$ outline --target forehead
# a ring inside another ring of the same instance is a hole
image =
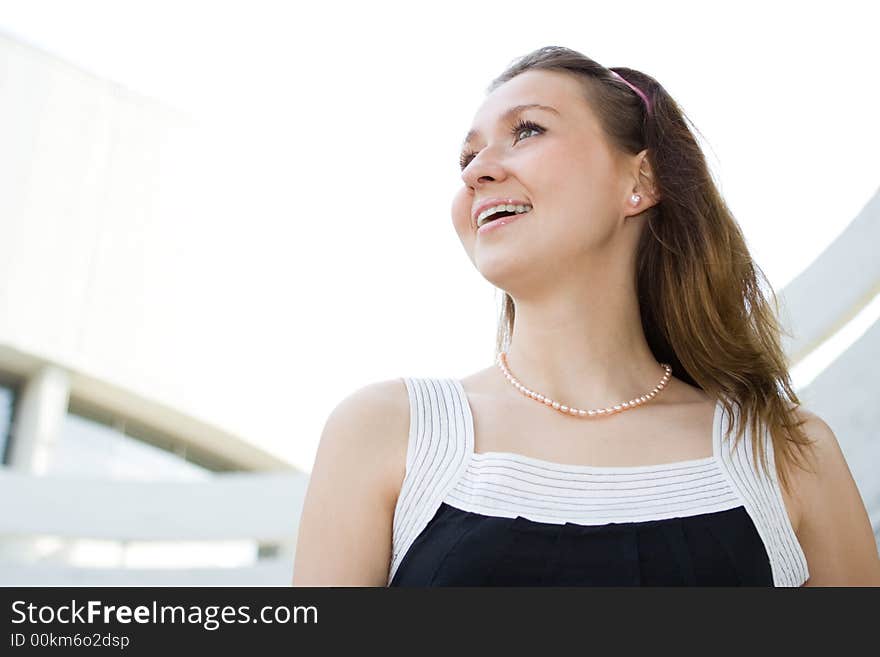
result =
[[[475,114],[472,126],[465,138],[464,144],[479,137],[504,118],[504,113],[514,106],[536,104],[546,105],[558,110],[560,118],[577,122],[588,121],[592,118],[584,96],[585,92],[582,83],[573,76],[558,71],[538,70],[531,70],[520,74],[500,86],[488,95]]]

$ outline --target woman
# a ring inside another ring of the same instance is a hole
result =
[[[608,70],[580,53],[561,47],[544,47],[519,59],[494,81],[466,139],[461,161],[463,185],[452,203],[452,223],[477,270],[505,293],[494,364],[463,379],[407,377],[368,385],[343,400],[331,414],[323,432],[302,513],[293,585],[545,585],[859,585],[880,583],[880,562],[867,514],[833,432],[823,420],[802,408],[792,388],[773,310],[763,295],[741,231],[714,185],[703,156],[676,103],[653,77],[631,69]]]

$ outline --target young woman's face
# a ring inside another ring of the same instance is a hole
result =
[[[632,161],[616,153],[607,142],[576,78],[559,72],[534,70],[519,75],[492,91],[476,113],[470,138],[463,147],[462,188],[456,193],[452,206],[453,224],[472,262],[486,279],[515,296],[518,285],[524,292],[545,281],[588,271],[589,255],[599,253],[620,228],[634,180],[626,174]],[[497,198],[517,200],[533,206],[531,211],[504,225],[478,232],[474,211],[485,201]],[[528,108],[505,117],[510,107],[537,103],[554,109]]]

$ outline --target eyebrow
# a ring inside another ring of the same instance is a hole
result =
[[[552,112],[559,115],[559,111],[552,107],[536,103],[532,103],[528,104],[522,104],[510,107],[500,117],[501,120],[507,120],[513,116],[527,109],[540,109]],[[466,145],[475,137],[479,135],[479,131],[475,129],[470,129],[462,143],[462,147]]]

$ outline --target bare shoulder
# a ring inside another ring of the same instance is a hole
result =
[[[351,392],[334,407],[325,424],[322,441],[337,443],[339,449],[348,450],[362,468],[373,468],[380,478],[384,492],[395,500],[402,483],[409,429],[409,400],[405,383],[401,377],[369,383]]]
[[[330,412],[320,438],[303,505],[297,539],[293,576],[293,586],[355,585],[360,586],[384,586],[389,569],[392,545],[393,514],[399,489],[396,479],[405,466],[409,416],[405,383],[400,378],[368,384],[348,394]]]
[[[802,513],[798,537],[807,559],[810,573],[809,586],[841,586],[880,585],[880,562],[877,545],[867,511],[836,435],[827,422],[817,414],[800,406],[794,412],[796,417],[803,422],[802,429],[812,443],[808,469],[795,468],[793,480],[795,493]]]
[[[366,384],[350,393],[341,400],[331,412],[329,419],[343,418],[348,419],[353,416],[361,420],[373,420],[388,413],[397,414],[406,411],[408,417],[408,396],[404,381],[400,377]]]
[[[807,437],[811,442],[813,448],[806,453],[810,456],[810,465],[813,472],[806,472],[801,469],[796,470],[800,473],[799,482],[804,488],[802,492],[808,492],[811,486],[816,486],[823,475],[827,477],[835,468],[839,470],[842,466],[847,468],[844,456],[836,435],[826,421],[817,414],[801,405],[795,408],[794,415],[802,423],[801,427]]]
[[[798,421],[801,422],[801,429],[811,442],[810,448],[803,453],[807,460],[806,468],[796,467],[790,469],[794,495],[802,518],[805,511],[810,508],[811,499],[822,494],[822,488],[831,484],[833,476],[840,477],[844,470],[849,473],[848,467],[836,436],[828,423],[817,414],[801,405],[795,408],[793,412]]]

